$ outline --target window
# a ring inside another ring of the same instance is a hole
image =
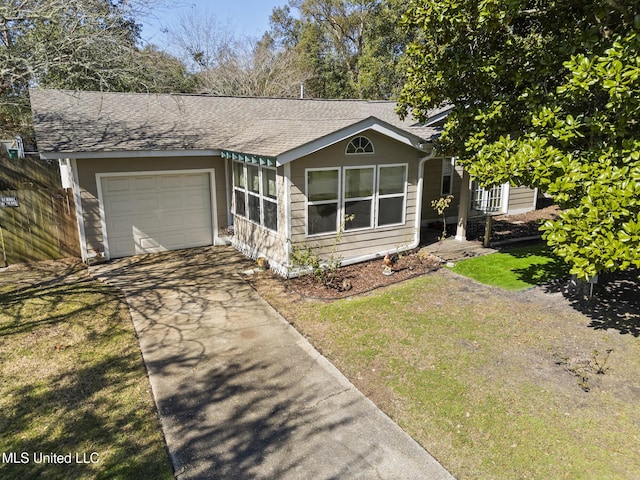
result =
[[[372,142],[367,138],[363,136],[358,136],[351,140],[347,146],[345,153],[349,155],[362,154],[374,154],[374,148]]]
[[[497,212],[502,211],[502,201],[504,185],[495,186],[487,190],[483,188],[475,181],[473,181],[471,187],[472,192],[471,197],[471,209],[486,213]]]
[[[441,195],[444,196],[449,195],[453,193],[452,184],[453,180],[454,162],[454,158],[446,158],[442,160],[442,174],[441,191]]]
[[[275,231],[277,230],[277,204],[276,181],[276,171],[272,169],[262,169],[262,183],[263,187],[262,192],[262,203],[264,219],[264,226]]]
[[[389,166],[379,166],[378,171],[378,217],[377,226],[384,226],[404,223],[407,175],[407,165],[391,165]]]
[[[272,230],[277,231],[277,210],[276,169],[233,161],[234,209],[235,215],[247,218],[251,221]]]
[[[234,196],[235,211],[236,215],[242,216],[246,216],[246,199],[245,201],[246,193],[246,183],[244,171],[244,165],[233,161],[233,174]]]
[[[405,218],[408,164],[397,164],[395,165],[365,166],[306,170],[307,214],[307,235],[316,235],[337,232],[341,221],[345,219],[344,231],[349,231],[404,224]]]
[[[349,167],[345,167],[344,172],[344,211],[345,219],[351,218],[345,222],[345,230],[352,230],[364,228],[371,228],[373,224],[373,212],[374,179],[375,167],[369,167],[357,168]]]
[[[313,169],[307,171],[306,181],[307,202],[307,234],[312,235],[326,233],[337,232],[338,226],[338,211],[340,179],[340,169]]]

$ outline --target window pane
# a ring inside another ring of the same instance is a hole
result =
[[[348,145],[346,151],[347,155],[348,154],[369,153],[373,153],[374,149],[373,148],[373,144],[365,137],[355,137]]]
[[[263,190],[263,196],[271,198],[276,199],[277,195],[276,190],[276,170],[264,169],[262,170]]]
[[[269,229],[277,231],[277,204],[263,199],[264,219],[264,226]]]
[[[452,193],[451,188],[453,172],[452,158],[447,158],[442,160],[442,178],[441,195],[447,195]]]
[[[395,166],[391,167],[380,167],[379,190],[379,194],[383,195],[400,193],[404,193],[405,189],[405,176],[406,166]]]
[[[245,188],[244,171],[244,167],[242,163],[232,162],[233,168],[234,186]]]
[[[383,198],[379,199],[378,224],[379,226],[402,223],[404,206],[404,195],[399,197]]]
[[[337,203],[330,203],[332,204],[314,205],[308,205],[308,234],[310,235],[337,231]]]
[[[236,215],[245,216],[246,216],[245,201],[245,195],[244,191],[241,191],[235,190],[235,211]]]
[[[260,199],[258,196],[250,195],[248,197],[249,215],[249,219],[257,223],[260,223]]]
[[[442,177],[442,190],[441,188],[442,195],[447,195],[451,194],[451,177],[450,175],[446,175]]]
[[[363,168],[361,169],[345,169],[345,198],[365,197],[373,195],[373,186],[374,168]]]
[[[371,216],[372,200],[361,200],[359,201],[353,201],[345,202],[345,218],[351,215],[354,215],[353,219],[345,222],[345,230],[349,230],[363,228],[371,228]]]
[[[309,201],[338,200],[338,189],[339,185],[338,178],[338,170],[325,170],[323,171],[311,171],[307,172],[308,178],[308,190],[307,195]]]
[[[259,170],[257,166],[249,165],[247,168],[247,173],[248,187],[251,192],[259,193]]]

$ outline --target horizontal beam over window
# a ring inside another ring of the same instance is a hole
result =
[[[231,159],[237,161],[254,164],[258,164],[262,166],[276,167],[276,159],[273,157],[250,154],[225,150],[221,150],[221,157],[227,159]]]

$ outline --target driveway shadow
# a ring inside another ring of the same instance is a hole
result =
[[[359,392],[325,359],[316,351],[241,278],[240,272],[252,267],[252,263],[231,247],[207,247],[125,259],[91,268],[92,275],[124,291],[139,340],[177,479],[258,479],[419,478],[424,471],[431,478],[452,478],[442,467]]]

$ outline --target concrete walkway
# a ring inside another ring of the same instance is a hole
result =
[[[176,476],[181,479],[453,479],[444,468],[365,397],[249,286],[239,277],[239,272],[250,267],[250,263],[233,249],[226,247],[210,247],[120,260],[90,268],[93,275],[121,289],[125,294],[137,332]]]
[[[483,246],[480,241],[457,240],[453,237],[447,237],[442,241],[438,241],[438,238],[441,233],[433,230],[426,230],[421,233],[421,237],[425,243],[421,250],[435,255],[447,262],[456,262],[470,258],[495,253],[497,250]]]

